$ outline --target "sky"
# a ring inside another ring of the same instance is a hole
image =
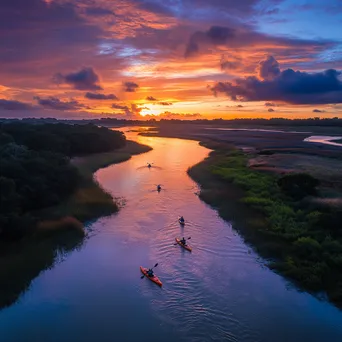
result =
[[[319,117],[342,117],[342,0],[107,0],[0,0],[0,117],[13,118],[38,117],[75,118],[95,118],[106,117],[135,119],[156,117],[170,119],[281,117],[292,118]]]

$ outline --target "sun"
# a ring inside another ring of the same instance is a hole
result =
[[[160,111],[156,109],[153,109],[145,108],[141,110],[140,113],[141,116],[151,115],[155,115],[156,116],[160,115]]]

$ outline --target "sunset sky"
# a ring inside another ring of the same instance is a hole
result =
[[[68,118],[111,117],[133,119],[158,115],[165,118],[175,118],[298,117],[342,117],[342,0],[84,0],[0,0],[0,117],[47,117]]]

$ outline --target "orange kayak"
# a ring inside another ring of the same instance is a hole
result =
[[[148,269],[141,266],[140,265],[140,269],[143,274],[149,279],[153,282],[160,286],[162,286],[162,283],[158,277],[154,275],[153,277],[148,276],[147,272],[148,270]]]
[[[182,247],[187,250],[191,252],[192,250],[192,248],[188,245],[184,245],[181,241],[180,239],[176,238],[175,237],[175,241]]]

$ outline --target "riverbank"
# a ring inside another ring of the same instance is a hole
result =
[[[218,210],[221,217],[233,223],[234,228],[238,230],[247,242],[254,246],[258,253],[269,260],[269,267],[294,282],[299,287],[309,292],[325,297],[338,306],[342,308],[342,233],[340,225],[342,218],[341,194],[342,190],[342,179],[338,172],[341,164],[340,149],[332,146],[302,142],[306,135],[300,134],[246,131],[226,131],[210,130],[189,125],[180,127],[175,125],[172,130],[167,127],[161,127],[158,131],[151,130],[141,135],[169,137],[201,141],[201,144],[213,150],[207,159],[189,169],[189,175],[202,186],[200,198]]]
[[[279,176],[273,173],[267,173],[254,170],[248,167],[249,156],[232,146],[222,143],[204,142],[203,145],[214,150],[207,159],[191,168],[187,171],[191,177],[200,184],[202,188],[200,198],[217,209],[223,218],[233,222],[234,227],[240,231],[247,242],[252,244],[260,254],[270,260],[269,266],[294,282],[300,287],[312,293],[325,292],[331,302],[342,308],[342,247],[340,231],[338,227],[341,217],[341,213],[328,207],[315,204],[306,196],[295,199],[282,192],[278,184]]]
[[[73,217],[83,223],[87,221],[94,220],[102,216],[106,216],[117,212],[119,208],[118,202],[112,196],[102,189],[100,185],[94,180],[93,175],[97,170],[108,166],[114,164],[120,163],[128,160],[134,155],[145,153],[153,149],[148,146],[139,144],[133,141],[127,141],[125,147],[115,150],[111,152],[99,153],[86,156],[73,158],[71,163],[77,168],[82,178],[82,180],[74,193],[67,199],[60,204],[56,206],[48,208],[42,212],[42,216],[47,219],[59,219],[63,217]]]
[[[93,177],[94,172],[109,165],[123,162],[136,155],[150,151],[151,147],[127,140],[126,146],[111,152],[93,154],[88,156],[73,158],[72,163],[78,170],[82,178],[73,194],[59,205],[39,211],[40,220],[33,233],[16,242],[0,241],[0,280],[0,309],[12,305],[29,287],[33,279],[46,269],[50,268],[64,258],[72,251],[77,248],[82,248],[85,234],[83,225],[86,221],[93,220],[101,216],[109,215],[118,211],[119,205],[112,196],[102,189]]]

